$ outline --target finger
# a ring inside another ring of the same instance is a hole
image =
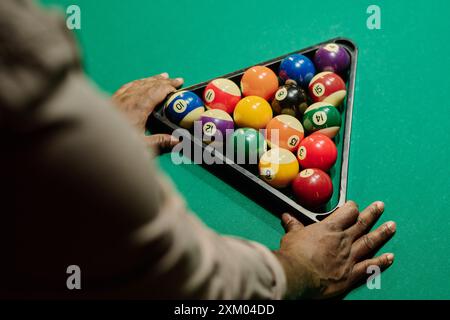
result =
[[[368,232],[378,220],[382,214],[384,210],[384,202],[378,201],[373,203],[362,211],[359,215],[355,224],[349,228],[349,234],[355,239]]]
[[[172,86],[176,88],[179,88],[182,84],[183,86],[184,80],[183,78],[176,78],[174,79],[167,79],[166,81]]]
[[[167,72],[163,72],[163,73],[146,78],[140,79],[143,80],[165,80],[169,78],[169,74]]]
[[[357,204],[353,201],[347,201],[343,206],[339,208],[322,221],[335,224],[338,229],[343,230],[347,229],[349,227],[354,224],[359,214],[358,208]]]
[[[352,255],[357,261],[373,253],[387,242],[394,234],[396,230],[396,225],[394,221],[390,221],[385,223],[373,231],[360,237],[352,246]]]
[[[153,148],[158,154],[161,153],[170,151],[174,146],[180,142],[177,138],[168,134],[157,134],[145,137],[146,142],[148,146]]]
[[[129,88],[133,85],[133,82],[128,82],[130,83],[127,83],[123,85],[114,93],[113,97],[114,97],[118,96],[122,94]]]
[[[368,259],[354,265],[350,278],[351,285],[353,285],[368,277],[371,274],[373,274],[373,271],[369,269],[372,265],[378,267],[382,271],[386,269],[391,266],[394,260],[394,254],[390,253],[387,253],[380,256],[370,259]]]
[[[284,228],[286,232],[289,232],[295,230],[295,229],[304,228],[304,226],[301,222],[291,215],[287,213],[283,213],[281,217],[283,225]]]

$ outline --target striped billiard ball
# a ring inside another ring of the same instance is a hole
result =
[[[309,85],[309,91],[311,99],[315,102],[328,102],[337,107],[341,105],[346,95],[346,87],[345,83],[340,76],[334,73],[330,72],[323,72],[316,75],[311,81]]]
[[[262,155],[259,164],[259,174],[262,179],[275,188],[283,188],[288,186],[297,175],[299,171],[299,164],[293,153],[283,148],[273,148]]]
[[[194,92],[188,91],[183,90],[183,91],[176,92],[169,97],[165,104],[164,110],[165,114],[171,122],[180,126],[187,129],[190,129],[195,121],[199,120],[201,115],[205,110],[202,100]]]
[[[232,114],[236,105],[241,98],[241,92],[238,86],[232,81],[228,79],[220,78],[212,81],[208,84],[204,90],[203,95],[203,100],[204,98],[206,108],[211,109],[218,109],[223,110],[228,113]]]
[[[228,134],[233,133],[234,126],[234,122],[232,118],[228,113],[223,110],[217,109],[211,109],[206,111],[201,115],[200,119],[202,127],[203,141],[208,143],[213,141],[219,142],[223,142]]]
[[[325,135],[330,138],[334,138],[338,133],[340,129],[341,125],[341,116],[339,111],[334,106],[329,103],[325,102],[317,102],[308,107],[305,112],[303,118],[303,125],[305,130],[309,133],[317,132]]]
[[[266,141],[270,147],[278,147],[286,149],[290,151],[295,152],[304,136],[304,130],[302,125],[299,120],[289,115],[279,115],[272,119],[268,124],[266,128]]]

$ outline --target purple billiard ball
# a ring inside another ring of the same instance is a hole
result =
[[[200,119],[202,127],[203,139],[204,142],[209,143],[213,141],[219,142],[223,142],[228,134],[232,133],[234,128],[234,122],[231,116],[226,112],[220,109],[210,109],[203,113]]]
[[[328,71],[336,73],[342,76],[345,76],[350,64],[350,58],[349,54],[346,49],[339,45],[334,43],[328,43],[317,50],[314,57],[314,62],[316,67],[320,72],[324,71]]]

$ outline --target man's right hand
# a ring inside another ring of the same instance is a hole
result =
[[[281,241],[280,249],[275,252],[285,271],[288,283],[287,297],[293,297],[299,295],[305,298],[331,298],[347,292],[368,276],[366,271],[369,266],[376,265],[382,270],[386,269],[393,263],[394,255],[389,253],[373,258],[374,253],[392,237],[396,229],[396,224],[392,221],[385,223],[375,230],[369,233],[370,230],[379,218],[384,210],[384,204],[380,202],[375,202],[360,213],[357,206],[354,202],[350,201],[322,221],[306,227],[289,214],[283,214],[282,219],[287,232]]]

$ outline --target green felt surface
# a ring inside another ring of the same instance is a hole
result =
[[[368,290],[364,285],[348,295],[346,299],[411,299],[450,298],[450,226],[449,197],[450,185],[449,146],[450,108],[447,96],[450,89],[450,78],[446,75],[450,68],[450,43],[447,38],[450,27],[450,2],[442,0],[424,1],[329,1],[295,1],[283,2],[267,0],[231,1],[78,0],[44,0],[44,4],[79,4],[82,15],[82,29],[77,33],[83,52],[86,70],[99,87],[110,93],[127,81],[166,71],[175,76],[183,76],[189,85],[338,36],[348,37],[356,42],[360,50],[357,76],[349,172],[348,198],[353,199],[362,207],[378,199],[386,202],[386,212],[380,221],[395,220],[398,224],[397,236],[381,250],[396,253],[396,263],[381,277],[381,290]],[[173,179],[193,210],[211,227],[222,233],[232,234],[259,241],[275,249],[283,232],[278,219],[197,165],[174,166],[167,154],[158,159],[161,167]],[[382,30],[368,30],[366,26],[366,9],[372,3],[381,7]]]

